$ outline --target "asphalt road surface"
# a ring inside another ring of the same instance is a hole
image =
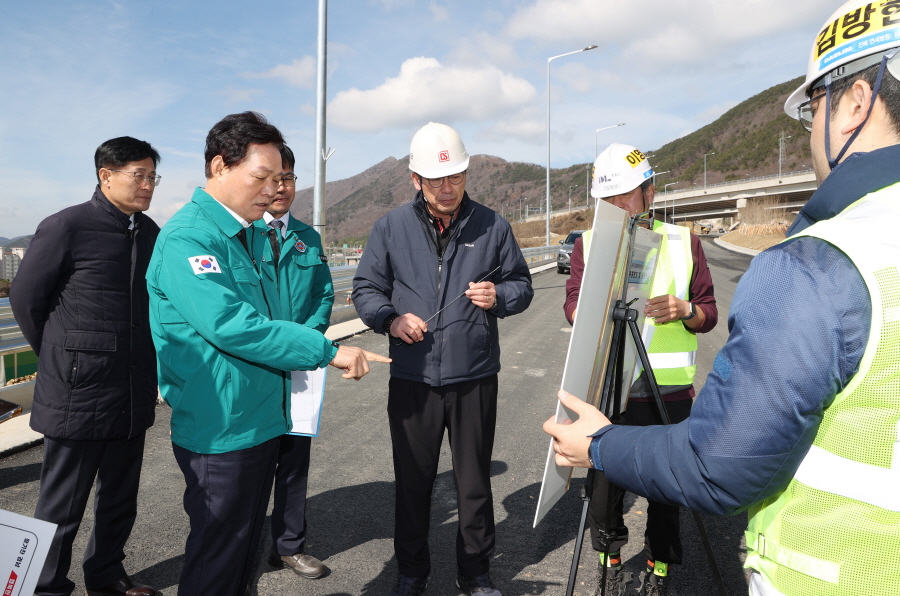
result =
[[[504,594],[564,594],[581,507],[572,489],[534,530],[532,524],[549,442],[540,425],[552,414],[571,330],[562,314],[565,276],[553,270],[534,275],[535,298],[528,312],[501,321],[502,364],[497,435],[492,464],[497,539],[491,565],[493,579]],[[309,484],[307,552],[324,560],[333,572],[321,580],[300,579],[289,570],[273,570],[265,561],[270,542],[267,519],[254,589],[257,594],[388,595],[397,574],[392,545],[393,521],[393,470],[386,410],[388,368],[376,365],[372,373],[359,382],[343,380],[333,370],[329,375],[320,437],[314,440]],[[189,522],[182,508],[183,479],[171,452],[168,407],[159,406],[156,425],[148,431],[137,521],[127,547],[126,569],[138,580],[155,586],[169,596],[176,594]],[[427,594],[431,596],[457,595],[455,568],[456,499],[446,442],[432,501],[431,551],[433,567]],[[727,338],[727,313],[735,285],[751,260],[705,242],[720,308],[719,328],[701,339],[698,386],[709,370],[716,351]],[[26,515],[33,514],[38,492],[42,447],[36,447],[0,460],[0,508]],[[727,518],[705,517],[714,551],[731,595],[747,594],[743,539],[746,515]],[[685,564],[673,570],[670,595],[717,594],[691,514],[682,512]],[[644,564],[640,554],[647,501],[628,494],[625,504],[632,540],[623,551],[626,568],[637,576]],[[586,532],[576,594],[587,595],[595,591],[597,559]],[[80,564],[93,518],[89,508],[76,543],[71,578],[83,589]],[[385,337],[366,332],[343,343],[387,354]],[[578,471],[573,486],[580,484],[585,471]]]

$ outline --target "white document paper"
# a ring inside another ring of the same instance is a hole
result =
[[[56,524],[0,510],[0,586],[3,596],[16,596],[33,594],[50,547]]]
[[[312,371],[291,371],[291,405],[290,410],[292,423],[290,434],[310,436],[314,437],[318,436],[326,377],[326,368],[322,368]]]

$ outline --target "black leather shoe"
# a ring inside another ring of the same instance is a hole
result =
[[[326,575],[329,571],[328,567],[319,560],[313,556],[300,553],[288,556],[283,556],[270,552],[268,561],[271,566],[277,568],[289,567],[297,574],[302,577],[310,579],[317,579]]]
[[[86,588],[86,596],[160,596],[160,593],[152,587],[134,582],[130,577],[126,575],[115,583],[101,588],[93,589]]]

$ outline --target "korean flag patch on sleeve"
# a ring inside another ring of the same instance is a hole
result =
[[[189,257],[189,263],[195,275],[207,273],[220,273],[222,272],[216,257],[208,255],[203,255],[201,256]]]

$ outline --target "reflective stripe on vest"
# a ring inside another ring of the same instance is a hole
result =
[[[697,342],[696,335],[686,329],[683,323],[676,321],[667,324],[657,325],[647,318],[642,331],[642,337],[648,348],[648,355],[658,383],[664,386],[692,385],[695,374]],[[687,301],[693,269],[690,232],[687,228],[657,221],[653,222],[653,231],[663,236],[660,246],[660,254],[650,289],[650,297],[670,294]],[[592,235],[592,229],[582,234],[583,257],[586,264]]]
[[[696,351],[690,352],[656,353],[648,353],[651,365],[654,370],[692,367],[696,367]]]
[[[900,183],[864,197],[832,219],[814,225],[798,236],[818,237],[840,249],[854,263],[865,282],[872,305],[872,320],[868,342],[857,372],[826,409],[811,448],[786,490],[751,508],[747,535],[747,566],[759,571],[761,580],[787,596],[855,596],[897,593],[900,585],[900,439],[900,247],[900,236],[878,228],[881,222],[900,219]]]
[[[894,450],[893,464],[890,469],[867,464],[841,457],[817,446],[813,445],[794,476],[794,479],[816,489],[874,505],[890,511],[900,512],[900,424],[898,424],[898,438]]]
[[[659,386],[683,386],[692,384],[696,371],[696,359],[697,341],[696,334],[690,332],[680,320],[658,325],[648,318],[644,323],[642,335],[648,350],[649,359]],[[693,272],[693,261],[690,231],[685,227],[654,221],[653,230],[662,235],[660,253],[650,290],[650,298],[670,294],[682,300],[688,300],[690,282]]]

